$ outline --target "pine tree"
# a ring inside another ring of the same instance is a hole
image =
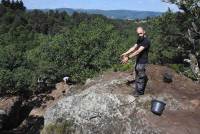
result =
[[[18,0],[17,0],[15,4],[16,5],[16,9],[20,9],[20,4]]]
[[[1,3],[1,4],[5,5],[6,1],[7,0],[2,0]]]
[[[11,5],[11,4],[10,0],[7,0],[7,7],[10,7]]]
[[[21,10],[25,10],[26,9],[22,0],[19,2],[19,6]]]
[[[15,3],[15,2],[16,1],[12,0],[11,5],[11,9],[15,9],[16,8]]]
[[[6,7],[10,7],[11,9],[12,5],[12,2],[11,4],[10,0],[3,0],[1,1],[2,5],[4,5]]]

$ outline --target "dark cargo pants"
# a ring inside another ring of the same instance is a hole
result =
[[[146,70],[145,68],[147,64],[137,64],[136,62],[135,67],[135,75],[136,73],[135,78],[135,88],[136,92],[142,95],[143,93],[144,95],[146,84],[147,86],[148,78],[145,72]]]

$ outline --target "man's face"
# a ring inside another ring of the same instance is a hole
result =
[[[143,37],[144,35],[144,30],[140,28],[137,29],[137,34],[139,37]]]

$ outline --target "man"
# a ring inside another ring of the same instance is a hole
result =
[[[138,38],[137,43],[126,52],[121,55],[123,57],[121,62],[124,64],[125,64],[129,61],[128,60],[134,57],[138,57],[136,58],[135,71],[135,75],[136,73],[135,80],[135,91],[133,95],[136,97],[140,96],[138,95],[143,95],[145,90],[146,85],[148,80],[148,78],[145,72],[145,67],[147,63],[148,65],[148,55],[150,46],[150,42],[148,38],[146,37],[144,29],[142,27],[138,27],[136,31],[138,35]]]

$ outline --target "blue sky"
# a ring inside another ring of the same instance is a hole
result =
[[[162,0],[23,0],[23,1],[25,5],[28,9],[39,9],[52,8],[50,9],[59,8],[71,8],[94,9],[102,9],[106,10],[119,9],[137,10],[148,11],[163,11],[161,12],[167,11],[168,7],[170,7],[173,11],[177,11],[178,9],[176,5],[172,5],[161,1]]]

